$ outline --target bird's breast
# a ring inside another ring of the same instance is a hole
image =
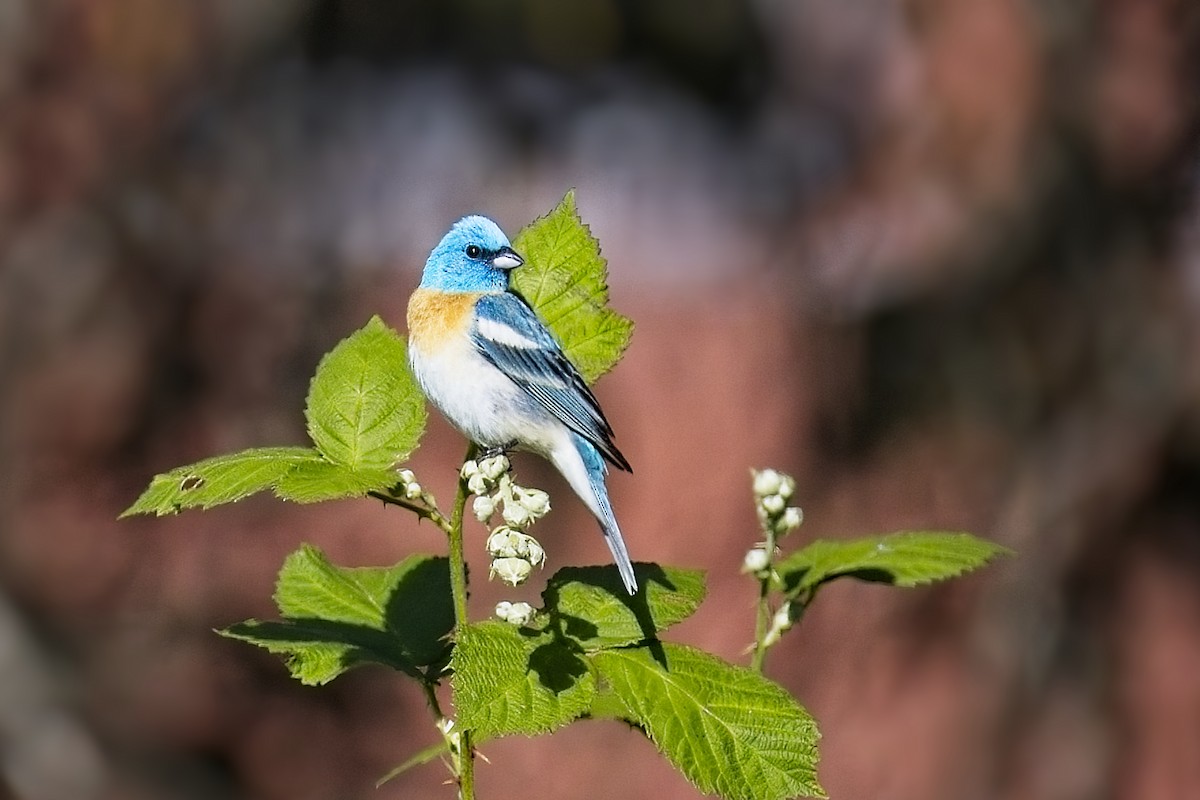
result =
[[[482,293],[453,293],[417,288],[410,299],[407,311],[410,344],[429,354],[457,344],[467,333],[471,324],[474,308]]]

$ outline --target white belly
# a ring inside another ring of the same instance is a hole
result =
[[[504,446],[516,443],[524,449],[544,455],[557,443],[565,428],[517,385],[487,361],[465,340],[429,353],[409,341],[409,358],[414,374],[430,402],[458,429],[471,440],[484,447]]]

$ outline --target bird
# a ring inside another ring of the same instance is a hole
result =
[[[549,329],[524,298],[510,287],[510,272],[525,264],[500,227],[488,217],[470,214],[455,223],[428,256],[420,282],[410,298],[407,309],[409,365],[424,395],[454,427],[487,453],[524,450],[545,458],[559,471],[598,522],[628,594],[636,595],[638,585],[630,558],[610,502],[606,485],[607,464],[632,473],[629,462],[613,443],[614,433],[593,393]]]

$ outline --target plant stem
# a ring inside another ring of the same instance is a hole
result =
[[[468,492],[467,481],[460,476],[448,529],[450,572],[456,624],[455,631],[460,632],[468,623],[468,582],[463,540],[464,511]],[[458,763],[459,800],[474,800],[474,756],[471,732],[463,728],[460,733],[460,756]],[[477,453],[476,444],[470,443],[463,461],[474,459]]]
[[[756,614],[755,633],[755,643],[751,658],[750,668],[760,674],[764,671],[766,653],[769,646],[766,642],[774,614],[770,606],[770,593],[776,545],[776,535],[769,524],[764,526],[766,539],[764,547],[769,560],[760,581],[760,588]]]
[[[412,511],[420,518],[430,520],[449,536],[451,529],[451,523],[437,508],[399,496],[390,491],[369,491],[370,496],[380,500],[386,504],[395,505]]]
[[[750,667],[753,671],[761,674],[763,672],[766,653],[767,648],[765,644],[765,640],[773,614],[770,609],[769,604],[767,580],[760,583],[760,593],[756,617],[755,644],[752,653]]]

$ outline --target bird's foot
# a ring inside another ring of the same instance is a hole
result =
[[[502,444],[490,446],[483,449],[480,453],[480,460],[491,458],[502,455],[507,456],[508,452],[515,448],[518,443],[515,441]]]

